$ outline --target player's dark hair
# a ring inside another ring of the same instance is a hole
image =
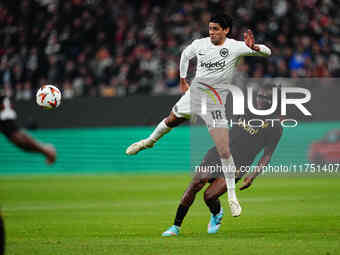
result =
[[[223,29],[230,28],[230,33],[232,29],[232,20],[231,16],[224,14],[218,14],[211,17],[210,22],[214,23],[218,23]]]

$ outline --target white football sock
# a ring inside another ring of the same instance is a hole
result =
[[[226,182],[227,186],[228,196],[228,200],[237,200],[235,189],[235,177],[236,167],[233,160],[233,159],[231,155],[228,159],[222,158],[221,159],[222,167]]]
[[[162,120],[154,130],[150,136],[149,135],[148,139],[151,139],[154,143],[158,141],[162,136],[169,132],[172,128],[168,127],[165,122],[165,118],[164,120]]]

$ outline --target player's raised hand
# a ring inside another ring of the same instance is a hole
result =
[[[247,46],[252,49],[256,51],[259,51],[260,50],[259,46],[256,45],[255,42],[254,36],[251,30],[249,28],[246,33],[245,31],[244,34],[244,40]]]
[[[252,177],[246,176],[244,179],[243,184],[240,188],[240,190],[243,190],[251,186],[252,183],[254,179]]]

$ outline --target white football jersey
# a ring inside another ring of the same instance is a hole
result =
[[[223,45],[215,45],[211,42],[210,37],[194,40],[191,44],[184,49],[181,56],[180,65],[180,78],[186,78],[188,68],[190,59],[197,57],[197,63],[195,80],[201,80],[207,83],[214,88],[221,88],[226,84],[231,84],[232,78],[237,64],[240,58],[244,56],[268,56],[271,54],[271,50],[265,45],[257,45],[260,47],[260,51],[255,51],[251,49],[242,41],[238,41],[227,37]]]

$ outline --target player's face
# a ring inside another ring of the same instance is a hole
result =
[[[270,90],[260,89],[259,89],[256,100],[257,106],[260,109],[269,109],[271,107],[272,103],[272,92]]]
[[[230,29],[228,28],[224,29],[217,23],[210,22],[209,25],[209,35],[212,43],[216,45],[220,45],[224,43],[226,37],[229,32]]]

